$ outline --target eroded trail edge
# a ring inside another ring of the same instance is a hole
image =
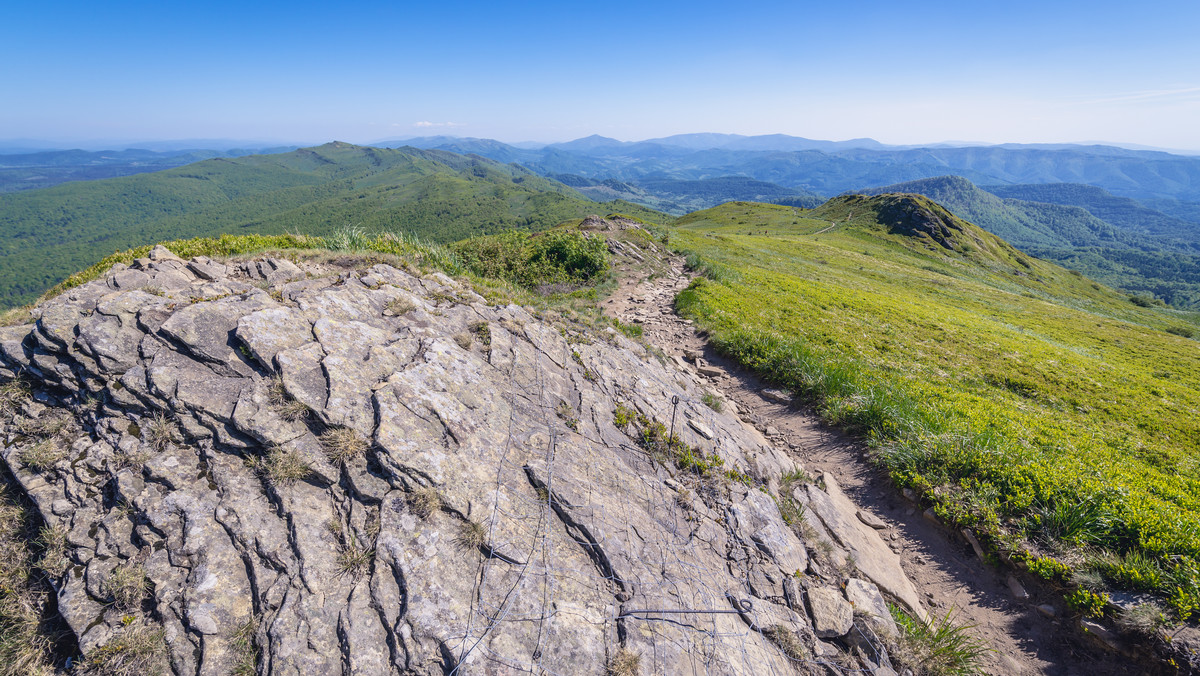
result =
[[[622,284],[604,303],[604,312],[623,323],[641,325],[645,341],[658,347],[747,423],[753,425],[774,446],[788,452],[812,475],[829,474],[862,511],[861,519],[874,522],[934,617],[944,617],[948,611],[956,624],[971,625],[970,632],[994,650],[982,659],[986,671],[996,674],[1140,674],[1145,667],[1098,645],[1079,629],[1079,617],[1073,617],[1057,596],[1038,589],[1035,582],[981,561],[967,542],[925,515],[917,503],[905,498],[883,471],[869,464],[866,444],[822,423],[815,411],[718,353],[691,321],[674,313],[674,299],[696,275],[687,269],[683,257],[670,255],[653,267],[627,258],[618,265]]]

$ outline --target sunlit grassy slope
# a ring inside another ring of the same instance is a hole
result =
[[[1155,589],[1183,616],[1200,611],[1200,462],[1200,351],[1194,314],[1137,305],[1126,296],[1041,260],[1031,258],[920,196],[840,197],[815,210],[734,202],[681,218],[671,240],[706,274],[679,297],[679,308],[708,330],[721,350],[816,401],[826,419],[868,433],[897,481],[921,490],[945,519],[973,527],[1003,554],[1032,558],[1033,568],[1051,578],[1068,573],[1050,557],[1113,587]]]

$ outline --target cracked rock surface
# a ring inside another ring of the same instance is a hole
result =
[[[119,639],[141,621],[163,629],[162,664],[177,674],[226,674],[240,668],[263,674],[603,673],[622,654],[638,655],[640,673],[788,674],[888,668],[886,652],[854,650],[857,635],[894,631],[878,590],[912,603],[907,580],[873,578],[904,574],[839,530],[857,523],[854,508],[836,489],[832,499],[815,486],[794,489],[836,541],[825,551],[849,550],[871,565],[846,598],[841,577],[782,518],[777,500],[783,478],[798,469],[794,461],[736,418],[706,407],[696,378],[619,333],[544,322],[520,306],[496,306],[442,274],[421,276],[386,265],[356,268],[274,259],[228,262],[179,259],[160,246],[148,257],[48,301],[35,310],[36,324],[0,329],[0,380],[23,379],[37,401],[4,417],[2,459],[47,525],[67,534],[66,564],[56,580],[59,609],[85,656]],[[671,429],[700,457],[720,460],[717,468],[700,474],[647,451],[633,426],[617,427],[618,404]],[[130,571],[146,575],[141,598],[121,599]],[[877,613],[852,617],[851,602]]]

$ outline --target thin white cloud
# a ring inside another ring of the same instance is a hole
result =
[[[1142,91],[1102,98],[1093,99],[1079,102],[1084,105],[1111,103],[1145,102],[1168,99],[1191,99],[1200,95],[1200,87],[1189,87],[1185,88]]]
[[[414,127],[422,128],[443,127],[461,127],[466,125],[461,123],[451,122],[442,122],[418,121],[413,124]]]

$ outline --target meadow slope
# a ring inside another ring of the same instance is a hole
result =
[[[839,197],[814,210],[735,202],[680,218],[671,240],[705,276],[678,297],[678,309],[706,329],[719,350],[817,402],[826,420],[867,434],[898,484],[916,489],[944,520],[974,528],[993,552],[1026,563],[1036,572],[1063,585],[1070,601],[1087,613],[1103,614],[1112,589],[1154,590],[1178,618],[1200,613],[1200,346],[1195,314],[1132,303],[1129,297],[1062,268],[1026,255],[917,194]]]

